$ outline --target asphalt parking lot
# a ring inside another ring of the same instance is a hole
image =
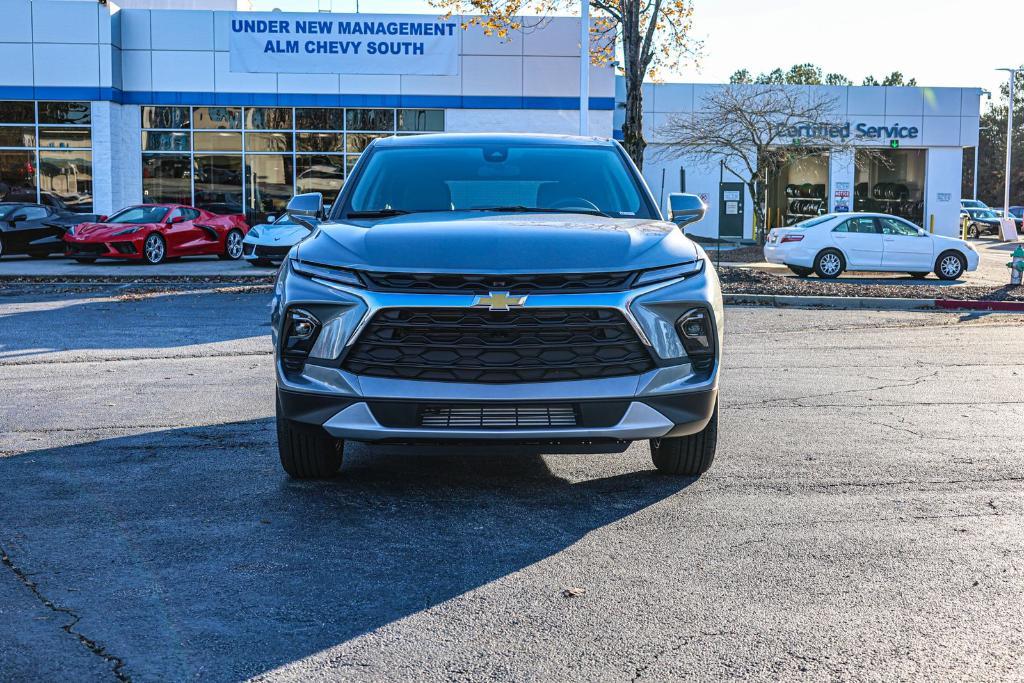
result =
[[[302,484],[286,480],[277,462],[266,291],[235,287],[212,293],[8,287],[0,292],[0,550],[0,680],[525,680],[654,680],[737,677],[839,679],[1016,679],[1024,663],[1024,454],[1020,429],[1024,398],[1024,317],[1001,314],[898,313],[730,308],[722,386],[722,435],[716,465],[700,481],[657,477],[642,443],[621,454],[520,456],[395,453],[350,444],[340,479]]]

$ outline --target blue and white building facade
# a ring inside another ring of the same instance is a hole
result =
[[[122,0],[126,6],[94,0],[4,0],[0,41],[0,198],[61,202],[76,210],[105,213],[142,201],[178,201],[225,212],[245,212],[255,219],[280,210],[292,193],[316,190],[335,195],[363,148],[375,137],[429,132],[515,131],[575,134],[579,126],[579,19],[566,17],[548,19],[501,39],[472,26],[464,31],[459,18],[237,12],[232,0]],[[978,89],[844,88],[837,90],[852,121],[885,123],[896,118],[918,127],[920,135],[902,144],[925,152],[924,171],[916,160],[904,184],[921,193],[925,215],[936,214],[943,229],[956,223],[963,149],[978,143]],[[647,87],[645,123],[653,151],[644,171],[656,196],[684,189],[708,195],[712,213],[700,230],[716,232],[719,172],[653,153],[658,147],[657,129],[673,114],[693,110],[707,85],[660,84]],[[591,134],[614,138],[617,127],[616,78],[612,66],[591,66],[588,120]],[[830,199],[845,186],[854,195],[859,179],[851,159],[831,158],[826,193]],[[369,58],[371,40],[405,47],[406,55]],[[253,31],[277,31],[268,21],[287,23],[288,33],[242,35],[244,18],[265,21]],[[350,34],[362,22],[374,23],[377,36]],[[362,42],[359,59],[348,59],[346,43]],[[332,23],[331,35],[316,34],[312,21]],[[749,237],[753,212],[745,210],[743,234]],[[337,36],[343,21],[349,34]]]

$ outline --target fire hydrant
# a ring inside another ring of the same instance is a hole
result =
[[[1021,285],[1024,278],[1024,247],[1018,246],[1012,254],[1012,260],[1007,265],[1010,269],[1010,285]]]

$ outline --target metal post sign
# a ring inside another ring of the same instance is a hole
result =
[[[231,72],[453,75],[458,73],[459,22],[428,15],[368,15],[296,14],[239,12],[232,15],[230,30],[230,68]]]

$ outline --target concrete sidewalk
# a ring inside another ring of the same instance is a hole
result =
[[[56,278],[67,276],[77,280],[91,275],[98,278],[119,277],[210,277],[215,276],[264,278],[275,273],[277,268],[255,267],[243,260],[231,261],[208,256],[186,257],[153,266],[131,261],[102,260],[91,264],[83,264],[57,255],[44,259],[37,259],[19,256],[11,256],[0,259],[0,278],[21,277],[37,277]]]

